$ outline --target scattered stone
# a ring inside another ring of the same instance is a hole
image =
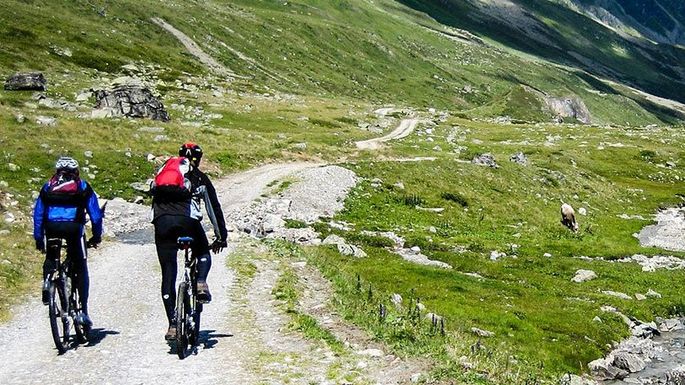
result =
[[[38,72],[34,72],[32,73],[17,73],[7,78],[4,84],[4,89],[10,91],[47,91],[47,81],[42,73]]]
[[[134,182],[129,184],[130,187],[137,191],[144,192],[149,192],[151,188],[151,187],[150,183],[146,182]]]
[[[685,260],[674,256],[656,256],[650,257],[638,254],[625,259],[621,259],[620,262],[635,262],[641,265],[644,272],[652,272],[658,269],[667,269],[672,270],[685,268]]]
[[[398,182],[396,182],[393,186],[398,189],[400,190],[404,190],[405,189],[405,185],[400,181]]]
[[[416,251],[412,249],[401,248],[394,251],[405,260],[409,262],[415,263],[420,265],[433,266],[448,269],[452,269],[452,266],[444,262],[430,259],[419,251]]]
[[[403,301],[402,295],[395,293],[391,295],[391,302],[397,306],[401,305]]]
[[[40,116],[39,115],[36,119],[36,123],[39,125],[51,127],[57,125],[57,119],[52,117]]]
[[[20,168],[16,164],[12,163],[8,163],[7,166],[9,171],[14,172],[18,171]]]
[[[613,364],[613,356],[611,361],[605,358],[601,358],[593,361],[588,364],[588,368],[594,377],[600,380],[606,380],[623,379],[630,374],[626,371],[616,367]]]
[[[663,332],[670,332],[685,329],[685,328],[681,320],[677,319],[668,319],[664,321],[659,325],[659,330]]]
[[[524,166],[527,166],[528,162],[528,159],[523,152],[519,152],[514,154],[510,156],[510,161]]]
[[[499,259],[507,256],[507,254],[503,252],[493,251],[491,251],[490,256],[490,260],[495,261]]]
[[[364,350],[355,352],[359,355],[377,358],[383,357],[384,356],[384,352],[382,350],[378,349],[368,349]]]
[[[4,221],[7,223],[11,223],[15,222],[16,218],[15,215],[9,212],[7,212],[6,214],[5,212]]]
[[[580,269],[576,271],[576,275],[570,280],[573,282],[580,283],[588,281],[597,278],[597,274],[593,271]]]
[[[93,94],[93,92],[92,90],[88,90],[80,93],[75,97],[76,102],[87,102]]]
[[[633,373],[643,370],[646,366],[645,361],[635,354],[622,351],[614,353],[614,358],[613,365],[620,369],[624,370],[628,372]]]
[[[169,116],[163,105],[159,99],[153,95],[149,89],[139,85],[133,85],[124,84],[117,85],[111,90],[98,90],[94,91],[96,102],[95,110],[107,111],[108,116],[116,117],[121,116],[135,118],[149,118],[154,120],[169,121]]]
[[[597,385],[596,381],[592,379],[572,374],[566,374],[561,377],[559,381],[559,385]]]
[[[647,297],[656,298],[662,298],[662,296],[661,294],[657,292],[650,288],[646,294]]]
[[[84,154],[85,157],[88,158],[92,158],[93,156],[93,152],[91,151],[85,151]]]
[[[578,209],[578,213],[581,215],[586,216],[587,214],[587,210],[583,207],[581,207]]]
[[[606,290],[607,291],[602,291],[603,294],[616,297],[619,298],[628,300],[632,300],[632,297],[624,293]]]
[[[167,141],[169,140],[169,137],[166,135],[157,135],[152,139],[156,142],[160,142]]]
[[[480,337],[485,337],[485,338],[494,336],[495,335],[494,332],[489,331],[481,329],[474,327],[472,327],[471,330],[472,333]]]
[[[493,155],[489,153],[485,153],[477,156],[472,159],[472,163],[476,165],[483,166],[485,166],[493,168],[499,168],[499,167],[496,162]]]
[[[644,295],[640,293],[636,293],[635,296],[635,297],[638,301],[642,301],[647,299],[648,298]]]
[[[666,374],[666,384],[673,385],[685,385],[685,365],[681,365],[671,370]]]
[[[301,142],[302,143],[297,143],[292,145],[292,148],[299,150],[306,150],[307,148],[307,143]]]
[[[543,256],[546,257],[552,257],[552,254],[548,253],[544,253]]]
[[[15,119],[17,123],[22,124],[26,121],[26,117],[22,114],[20,113],[15,115]]]
[[[603,323],[601,322],[603,322],[601,318],[599,316],[595,316],[592,321],[595,322]]]

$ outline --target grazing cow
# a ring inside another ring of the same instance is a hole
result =
[[[572,206],[564,202],[561,206],[561,217],[562,215],[561,223],[576,233],[578,230],[578,225],[575,218],[575,212]]]

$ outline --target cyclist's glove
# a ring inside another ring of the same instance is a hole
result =
[[[216,254],[220,252],[225,248],[227,247],[227,243],[226,241],[216,240],[212,243],[211,248],[211,250]]]
[[[97,248],[98,246],[102,241],[101,237],[97,237],[93,236],[86,242],[86,247],[89,248]]]
[[[45,243],[43,238],[35,240],[36,249],[42,252],[45,252]]]

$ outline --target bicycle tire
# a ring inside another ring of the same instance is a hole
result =
[[[188,291],[186,282],[182,282],[178,287],[176,309],[176,346],[177,354],[180,359],[184,359],[187,355],[187,351],[189,342],[188,333]]]
[[[65,353],[69,346],[70,317],[68,315],[68,307],[66,310],[64,305],[68,303],[63,294],[63,285],[56,285],[54,281],[51,281],[49,289],[49,314],[51,330],[54,342],[59,354]]]
[[[200,330],[201,314],[203,306],[200,302],[195,301],[194,321],[194,325],[191,336],[190,341],[191,346],[199,346],[199,334]]]

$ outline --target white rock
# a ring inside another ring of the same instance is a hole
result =
[[[584,216],[587,215],[587,211],[584,207],[580,207],[578,210],[578,212],[579,214]]]
[[[645,369],[646,365],[645,361],[637,355],[632,353],[619,351],[614,353],[614,358],[613,365],[620,369],[633,373],[638,372]]]
[[[573,282],[580,283],[588,281],[597,278],[597,274],[593,271],[580,269],[576,271],[576,275],[570,280]]]
[[[493,332],[481,329],[475,327],[471,327],[471,332],[480,337],[491,337],[495,335]]]
[[[603,323],[601,322],[603,322],[601,318],[599,316],[595,316],[592,321],[595,322]]]
[[[21,168],[15,164],[11,163],[8,163],[7,166],[9,170],[9,171],[14,172],[18,171]]]
[[[402,303],[403,299],[401,295],[396,293],[393,293],[391,297],[391,302],[396,305],[400,305]]]
[[[619,298],[628,300],[632,300],[633,298],[625,293],[606,290],[607,291],[602,291],[603,294],[616,297]]]
[[[93,152],[91,151],[85,151],[84,154],[85,157],[88,158],[92,158],[93,156]]]
[[[57,119],[52,117],[40,116],[39,115],[36,119],[36,123],[39,125],[52,127],[57,125]]]
[[[646,300],[647,298],[646,296],[640,293],[636,293],[635,296],[635,298],[639,301]]]
[[[155,159],[156,158],[155,155],[154,155],[150,153],[150,154],[147,155],[147,161],[149,162],[153,162]]]
[[[651,289],[650,288],[646,294],[647,297],[656,298],[662,298],[662,295],[659,293]]]
[[[546,257],[552,257],[552,254],[548,253],[544,253],[543,256]]]

